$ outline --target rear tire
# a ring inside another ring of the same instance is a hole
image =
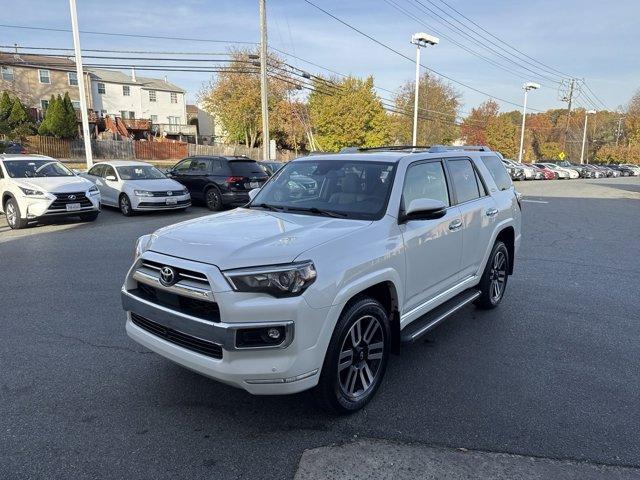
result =
[[[492,309],[498,306],[502,300],[506,289],[509,273],[509,269],[510,261],[508,249],[502,241],[498,240],[494,245],[478,287],[482,293],[474,302],[477,307],[481,309]]]
[[[121,194],[119,198],[119,203],[118,201],[120,211],[124,216],[129,217],[133,215],[134,211],[132,207],[131,202],[129,198],[126,194]]]
[[[219,211],[222,209],[223,205],[222,201],[222,197],[220,193],[216,187],[211,187],[206,190],[205,194],[205,198],[206,206],[212,211]]]
[[[4,206],[4,210],[8,224],[11,229],[21,229],[26,228],[28,223],[27,219],[23,219],[18,205],[15,199],[9,198],[6,202]]]
[[[354,412],[365,406],[375,394],[383,379],[389,355],[391,335],[387,313],[383,307],[377,300],[366,296],[358,299],[343,312],[335,328],[327,350],[318,385],[316,389],[318,402],[322,408],[333,413],[345,414]]]

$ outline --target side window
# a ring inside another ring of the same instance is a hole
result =
[[[104,179],[105,178],[108,176],[114,176],[117,180],[117,176],[115,170],[112,166],[106,165],[103,174]]]
[[[186,173],[190,168],[190,167],[192,160],[190,159],[185,159],[176,165],[174,169],[178,172],[182,173]]]
[[[499,190],[508,190],[512,185],[512,181],[505,167],[498,157],[494,156],[482,156],[481,159],[484,164],[489,171]]]
[[[462,203],[479,198],[480,194],[477,177],[471,161],[466,159],[461,159],[457,160],[448,160],[448,164],[452,182],[455,190],[458,203]]]
[[[196,173],[200,174],[209,172],[209,161],[205,159],[199,158],[194,158],[191,162],[189,170],[189,173],[196,174]]]
[[[434,162],[416,163],[408,167],[403,188],[403,202],[404,208],[407,208],[413,200],[424,198],[433,199],[442,201],[445,205],[449,206],[450,202],[446,180],[442,163],[438,162]]]
[[[3,179],[4,177],[3,168],[2,170],[2,166],[0,163],[0,179]]]
[[[212,167],[212,174],[215,175],[220,175],[224,174],[224,170],[221,161],[216,159],[211,161]]]
[[[89,175],[95,176],[99,177],[102,176],[102,172],[105,166],[100,164],[91,168],[88,172]]]

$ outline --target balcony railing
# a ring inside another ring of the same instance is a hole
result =
[[[151,128],[153,132],[158,134],[177,135],[193,136],[197,135],[197,125],[164,124],[152,124]]]
[[[147,119],[133,119],[130,118],[126,119],[121,119],[128,130],[141,130],[146,131],[151,130],[151,121]]]

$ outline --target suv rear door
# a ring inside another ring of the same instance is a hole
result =
[[[416,161],[407,168],[403,185],[402,208],[406,208],[412,200],[420,198],[429,198],[443,201],[448,207],[445,215],[439,219],[419,220],[410,220],[400,225],[405,247],[406,265],[405,300],[405,313],[415,308],[458,283],[463,242],[462,224],[459,208],[454,204],[447,180],[442,159]]]
[[[189,191],[193,198],[200,200],[204,199],[204,189],[208,182],[208,177],[211,172],[211,161],[205,157],[190,157],[178,163],[172,171],[171,177],[184,185]]]
[[[482,267],[482,262],[491,239],[497,217],[499,212],[496,203],[489,193],[472,160],[466,156],[459,158],[448,158],[446,162],[455,196],[455,202],[459,209],[463,226],[463,243],[460,276],[461,281],[476,274]]]

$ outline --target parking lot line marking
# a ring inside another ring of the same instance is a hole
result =
[[[547,204],[550,202],[546,201],[535,200],[527,199],[523,199],[522,202],[537,203],[543,204]]]

